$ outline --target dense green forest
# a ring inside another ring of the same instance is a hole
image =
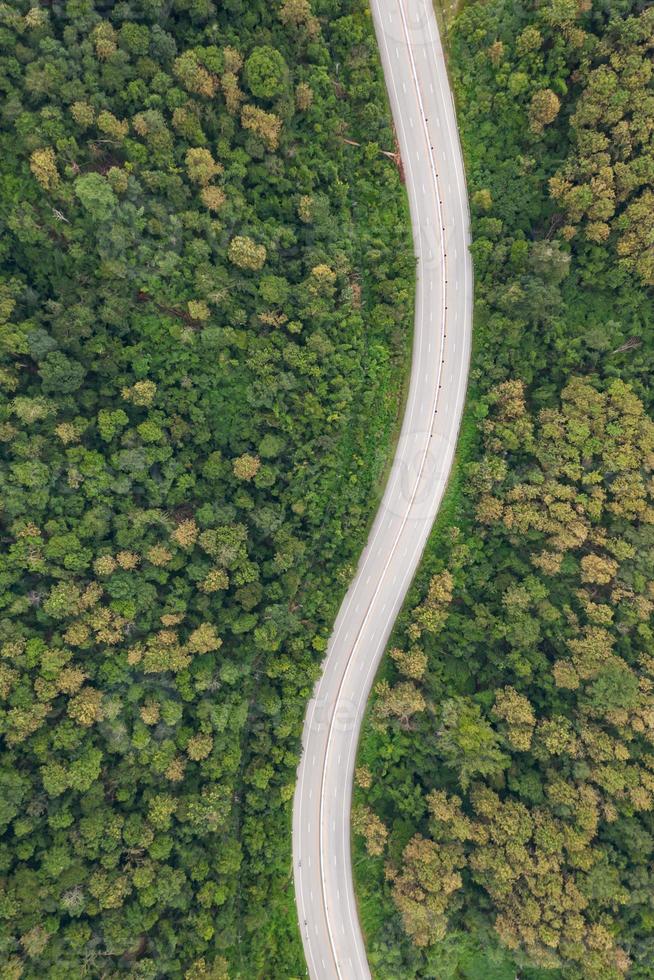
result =
[[[491,0],[469,3],[448,26],[447,41],[468,173],[476,280],[475,342],[469,404],[454,482],[377,682],[359,754],[353,824],[356,836],[358,892],[373,973],[382,980],[402,977],[567,980],[647,980],[654,977],[654,427],[652,286],[654,282],[654,7],[629,0]]]
[[[291,882],[290,811],[303,715],[337,608],[372,516],[399,407],[410,334],[414,268],[405,198],[397,169],[379,150],[394,148],[375,40],[364,0],[12,0],[0,3],[1,443],[0,736],[0,975],[3,979],[92,977],[275,978],[305,975]]]

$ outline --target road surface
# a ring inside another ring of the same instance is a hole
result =
[[[371,0],[374,22],[406,176],[417,262],[417,280],[413,354],[410,387],[400,439],[389,481],[355,577],[339,611],[319,681],[307,711],[293,813],[293,856],[297,911],[311,980],[359,980],[370,977],[354,894],[350,852],[350,810],[354,764],[360,728],[373,679],[393,625],[418,564],[446,486],[464,404],[470,353],[473,281],[469,247],[469,218],[464,172],[454,108],[431,0]]]

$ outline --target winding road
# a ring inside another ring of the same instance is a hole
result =
[[[370,977],[354,894],[350,848],[350,810],[354,764],[360,728],[374,676],[424,548],[448,480],[464,404],[470,355],[473,284],[469,245],[469,216],[463,164],[451,91],[431,0],[370,0],[406,177],[417,265],[414,341],[410,387],[398,448],[385,493],[353,581],[339,611],[319,681],[307,711],[293,812],[293,859],[297,909],[309,973],[312,980],[362,980]]]

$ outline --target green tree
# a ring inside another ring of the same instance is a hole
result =
[[[247,84],[251,92],[255,97],[267,100],[273,99],[282,93],[284,89],[288,70],[282,54],[276,49],[268,45],[256,47],[245,62],[244,75]]]

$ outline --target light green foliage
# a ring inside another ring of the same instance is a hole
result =
[[[252,94],[258,98],[270,100],[282,93],[287,72],[287,68],[283,57],[280,52],[269,46],[261,46],[255,48],[245,63],[244,72],[247,84]]]
[[[104,220],[110,217],[116,204],[116,198],[108,182],[97,173],[88,173],[77,178],[74,185],[75,193],[83,206],[92,218],[96,220]]]
[[[456,771],[460,783],[464,790],[468,788],[473,777],[492,777],[498,775],[510,765],[510,757],[500,749],[504,741],[482,714],[479,705],[463,698],[445,700],[441,706],[441,717],[438,735],[439,752],[446,766]]]

